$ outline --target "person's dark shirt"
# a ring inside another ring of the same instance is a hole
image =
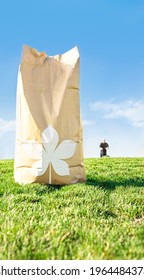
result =
[[[108,143],[104,142],[101,142],[100,144],[101,152],[100,150],[100,155],[101,157],[106,156],[107,152],[107,148],[109,147]]]
[[[104,142],[100,143],[100,148],[103,148],[101,149],[105,150],[107,150],[105,149],[109,147],[108,143],[105,142],[103,143]]]

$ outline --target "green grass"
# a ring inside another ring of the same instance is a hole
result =
[[[36,184],[21,186],[13,181],[13,160],[0,161],[0,259],[4,260],[7,259],[61,259],[66,260],[77,259],[75,260],[84,259],[90,260],[97,259],[144,259],[144,158],[101,158],[97,159],[85,159],[85,168],[87,180],[85,184],[78,184],[66,186],[53,186]]]

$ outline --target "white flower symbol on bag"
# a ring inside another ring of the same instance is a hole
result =
[[[32,174],[35,176],[39,176],[44,174],[49,166],[49,184],[51,184],[51,166],[52,166],[54,170],[58,175],[62,176],[69,175],[69,167],[67,163],[64,159],[68,159],[68,158],[72,157],[75,152],[76,147],[76,143],[74,141],[70,140],[65,140],[63,141],[57,146],[59,139],[58,133],[57,132],[53,127],[49,125],[42,133],[42,144],[40,144],[34,141],[29,141],[29,143],[25,144],[25,151],[28,157],[33,159],[37,161],[32,165]]]

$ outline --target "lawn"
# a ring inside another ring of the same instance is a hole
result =
[[[72,260],[116,259],[144,259],[144,158],[100,158],[96,159],[85,159],[85,170],[87,179],[86,183],[66,186],[53,186],[36,184],[21,186],[13,181],[13,160],[0,160],[0,260],[24,259],[55,260],[59,259],[66,260]]]

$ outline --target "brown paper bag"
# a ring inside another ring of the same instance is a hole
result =
[[[21,184],[36,182],[50,184],[70,184],[78,182],[84,182],[85,178],[83,162],[83,152],[82,129],[80,117],[79,82],[79,53],[77,47],[74,48],[62,55],[58,55],[51,57],[47,56],[44,52],[40,53],[38,51],[27,46],[24,46],[21,64],[19,69],[17,91],[16,120],[16,145],[15,154],[14,173],[15,181]]]

